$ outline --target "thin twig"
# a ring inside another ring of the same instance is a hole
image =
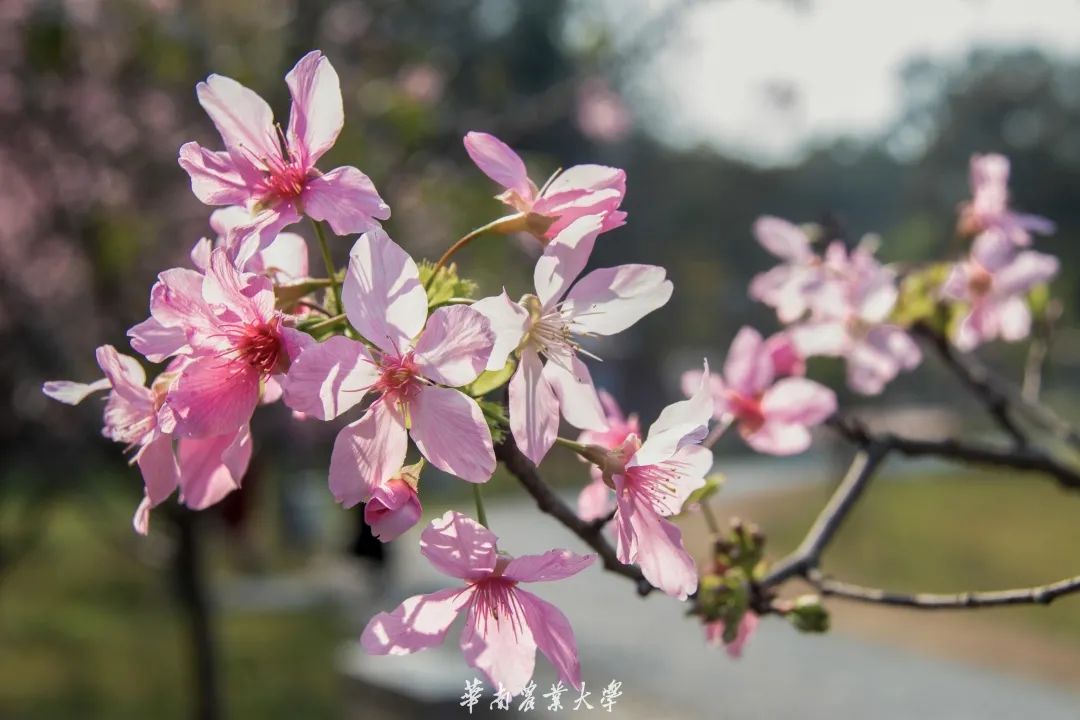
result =
[[[830,579],[815,571],[809,571],[805,578],[823,595],[834,596],[861,602],[928,610],[952,610],[1028,604],[1047,605],[1059,597],[1080,592],[1080,576],[1064,579],[1050,584],[1034,587],[982,592],[967,592],[952,594],[920,593],[899,593]]]
[[[603,534],[603,523],[585,521],[578,516],[541,478],[535,466],[519,451],[512,437],[508,436],[495,446],[495,454],[507,469],[533,497],[541,511],[554,517],[593,549],[597,553],[607,570],[623,576],[633,581],[640,595],[646,596],[654,589],[637,567],[620,562],[614,549]]]

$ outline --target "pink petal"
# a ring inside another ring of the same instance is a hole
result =
[[[1011,264],[1004,268],[995,276],[993,290],[996,295],[1013,295],[1027,292],[1037,285],[1050,281],[1057,274],[1060,264],[1057,258],[1053,256],[1032,251],[1026,251],[1018,254]]]
[[[321,420],[330,420],[337,417],[362,401],[365,395],[379,377],[379,369],[362,343],[340,336],[332,336],[325,341],[306,348],[295,362],[291,364],[283,386],[285,404],[290,408]]]
[[[371,179],[355,167],[342,166],[307,181],[303,193],[302,200],[305,213],[313,219],[327,221],[336,234],[343,235],[373,231],[380,227],[378,220],[387,220],[390,216],[390,209],[378,193]]]
[[[344,427],[337,435],[332,452],[329,475],[329,485],[335,500],[347,508],[367,500],[376,486],[383,484],[399,471],[406,456],[408,436],[403,419],[397,410],[380,398],[367,411],[360,419]]]
[[[151,317],[131,327],[127,332],[132,348],[154,363],[163,362],[166,358],[186,350],[188,342],[186,334],[182,326],[164,327],[155,317]]]
[[[593,563],[597,557],[593,554],[581,555],[562,549],[554,549],[539,555],[524,555],[512,559],[503,570],[501,576],[522,582],[547,582],[566,578],[577,574]]]
[[[251,213],[243,206],[232,206],[218,208],[212,212],[209,218],[209,225],[217,235],[220,242],[226,236],[232,228],[249,222],[252,218]],[[205,260],[200,263],[195,260],[193,249],[193,263],[204,272],[209,263],[209,252],[215,246],[208,239],[203,238],[209,246],[204,253]]]
[[[520,603],[514,598],[507,608],[500,608],[499,614],[493,614],[476,603],[472,603],[460,641],[462,652],[467,663],[482,672],[493,686],[502,688],[512,695],[521,693],[533,675],[537,645]]]
[[[193,270],[182,268],[173,268],[160,273],[157,281],[151,290],[150,311],[153,318],[163,327],[204,328],[209,325],[209,312],[202,295],[203,275]]]
[[[537,648],[546,656],[555,669],[558,677],[575,688],[581,688],[581,671],[577,645],[570,623],[564,614],[555,606],[524,590],[516,589],[514,591],[526,623],[531,632]]]
[[[587,264],[601,227],[602,217],[598,215],[591,215],[577,219],[555,237],[546,247],[534,270],[534,282],[537,296],[544,307],[550,307],[563,295]]]
[[[798,263],[807,262],[813,255],[809,239],[801,228],[783,219],[769,216],[764,216],[756,220],[753,227],[754,233],[758,241],[768,252],[781,259],[789,262]]]
[[[438,383],[452,387],[458,387],[473,382],[485,368],[492,352],[495,337],[487,317],[470,307],[461,305],[438,308],[431,315],[414,348],[417,367],[424,376]]]
[[[233,157],[246,157],[278,159],[281,155],[276,132],[273,125],[273,114],[268,104],[257,94],[230,78],[218,75],[210,75],[206,81],[197,85],[196,91],[200,103],[211,119]]]
[[[509,420],[512,433],[519,448],[534,464],[538,464],[554,443],[559,424],[559,404],[557,396],[543,375],[543,365],[537,353],[529,348],[521,352],[519,364],[509,384]]]
[[[742,433],[744,440],[756,451],[762,453],[782,456],[800,453],[809,448],[812,440],[811,434],[805,425],[788,423],[777,421],[768,420],[751,432]]]
[[[122,396],[133,402],[140,402],[150,398],[150,392],[144,387],[146,380],[145,372],[137,360],[129,356],[118,353],[112,345],[104,345],[96,349],[95,355],[98,365],[109,381],[114,394]]]
[[[271,245],[282,229],[299,221],[301,217],[293,202],[278,202],[264,207],[257,213],[244,222],[229,228],[223,244],[231,258],[238,267],[245,267],[253,256]]]
[[[556,395],[563,416],[569,424],[580,429],[601,430],[607,428],[607,421],[591,376],[586,366],[576,355],[569,354],[560,358],[549,358],[542,371],[543,377]]]
[[[484,174],[503,187],[516,192],[526,201],[532,200],[536,192],[535,187],[528,178],[526,168],[520,157],[508,146],[493,135],[474,131],[466,134],[464,141],[465,148],[471,159]]]
[[[305,165],[310,167],[334,144],[342,128],[344,120],[343,105],[339,78],[331,63],[316,49],[305,55],[285,76],[292,100],[289,125],[287,135],[290,149],[299,152]]]
[[[420,545],[421,552],[437,570],[449,576],[473,581],[488,577],[495,568],[497,560],[497,538],[492,532],[475,521],[456,511],[448,511],[439,518],[433,520],[421,534]]]
[[[107,378],[103,378],[92,383],[81,383],[70,381],[48,381],[43,384],[42,391],[47,397],[62,403],[70,405],[76,405],[93,393],[110,389],[111,385]]]
[[[481,410],[476,401],[458,390],[427,385],[408,403],[411,422],[411,436],[418,449],[433,465],[466,481],[480,483],[488,481],[496,468],[491,434]]]
[[[132,522],[134,530],[139,534],[144,536],[148,535],[149,529],[149,524],[150,512],[152,507],[148,498],[144,496],[143,500],[139,504],[134,514]]]
[[[764,350],[769,356],[773,364],[775,375],[780,376],[801,376],[806,374],[806,362],[788,332],[777,332],[765,340]]]
[[[830,389],[816,382],[802,378],[785,378],[776,383],[764,393],[761,403],[763,414],[769,419],[775,419],[782,422],[813,426],[821,423],[836,411],[837,403],[835,393]]]
[[[249,421],[259,400],[260,373],[245,363],[210,355],[196,358],[185,367],[167,397],[167,402],[176,415],[176,434],[182,437],[207,437],[232,432]]]
[[[668,405],[649,429],[646,440],[633,456],[633,463],[639,465],[654,465],[670,459],[680,447],[687,443],[703,441],[708,429],[708,423],[714,413],[714,404],[710,384],[705,379],[709,376],[707,360],[704,364],[705,369],[698,387],[689,399]]]
[[[1025,338],[1030,334],[1031,324],[1031,313],[1025,298],[1021,297],[1012,297],[1001,303],[998,307],[998,317],[1000,337],[1005,342],[1016,342]]]
[[[236,314],[242,322],[267,322],[274,316],[275,300],[272,282],[268,278],[248,273],[241,273],[228,257],[224,249],[218,248],[211,253],[209,266],[202,285],[202,294],[205,302],[213,306],[222,306],[226,310]]]
[[[169,497],[178,486],[180,471],[173,449],[171,436],[159,435],[140,449],[136,459],[144,481],[146,497],[151,507],[158,505]]]
[[[559,174],[550,184],[545,192],[545,196],[552,196],[565,192],[575,190],[583,190],[593,193],[608,190],[614,190],[619,197],[625,194],[626,188],[626,173],[621,169],[607,166],[592,164],[585,164],[571,167]]]
[[[755,396],[770,385],[774,376],[774,369],[770,358],[765,349],[763,339],[758,331],[749,327],[743,327],[737,334],[731,345],[724,364],[723,376],[727,384],[742,395]]]
[[[604,482],[599,469],[594,467],[589,469],[593,479],[580,491],[577,503],[578,514],[583,520],[590,521],[606,517],[614,509],[613,496],[611,490]]]
[[[564,310],[572,319],[572,326],[575,332],[582,334],[611,335],[627,329],[649,313],[665,305],[673,293],[673,285],[666,277],[666,271],[660,267],[648,265],[623,265],[617,267],[594,270],[579,281],[566,296]]]
[[[652,584],[670,596],[684,600],[697,589],[698,575],[695,563],[683,547],[681,533],[677,527],[645,507],[638,507],[631,493],[617,492],[618,511],[615,518],[617,537],[617,553],[621,562],[638,564],[645,578]]]
[[[213,437],[181,440],[178,445],[181,474],[181,492],[185,505],[194,510],[204,509],[218,502],[231,492],[238,489],[249,464],[252,452],[251,436],[248,427],[244,426],[235,432]]]
[[[301,236],[290,232],[280,233],[270,245],[253,256],[244,267],[245,271],[269,275],[278,283],[307,277],[309,272],[309,254],[306,240]]]
[[[410,484],[399,478],[395,478],[375,488],[364,509],[364,520],[370,527],[374,536],[384,543],[392,541],[414,526],[420,520],[422,509],[416,491]]]
[[[725,389],[724,381],[717,373],[708,373],[708,383],[714,403],[714,418],[719,419],[727,413]],[[690,370],[683,373],[680,380],[680,385],[682,392],[687,398],[692,397],[700,386],[704,375],[703,370]]]
[[[210,205],[243,205],[252,196],[252,192],[238,171],[229,153],[207,150],[195,142],[187,142],[180,148],[178,160],[180,166],[189,174],[192,191],[201,202]]]
[[[643,508],[647,506],[659,515],[668,516],[679,514],[682,510],[686,500],[693,492],[705,485],[705,477],[714,465],[714,458],[710,450],[699,445],[687,445],[678,449],[671,458],[660,463],[652,468],[643,468],[634,464],[636,460],[629,463],[628,474],[633,474],[633,468],[637,466],[638,472],[651,470],[663,477],[669,492],[652,494],[646,499],[639,500],[639,505]]]
[[[430,594],[411,596],[391,612],[381,612],[371,619],[362,633],[361,642],[366,652],[375,655],[404,655],[436,646],[442,643],[451,625],[472,597],[474,588],[469,587],[444,589]]]
[[[824,322],[807,322],[794,327],[789,330],[792,341],[800,354],[805,357],[818,356],[842,356],[850,349],[851,339],[843,322],[833,321]]]
[[[351,323],[361,335],[386,352],[397,354],[405,351],[423,327],[427,316],[427,296],[420,282],[418,269],[411,257],[382,230],[374,230],[361,235],[351,250],[349,264],[342,291],[345,311]]]
[[[495,339],[486,367],[487,370],[498,370],[504,367],[510,355],[519,345],[528,326],[529,316],[528,311],[520,305],[512,301],[504,290],[501,294],[476,301],[470,307],[487,317]]]

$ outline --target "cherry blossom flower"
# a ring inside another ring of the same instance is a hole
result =
[[[529,178],[523,161],[511,148],[493,135],[471,131],[464,138],[465,147],[470,157],[481,171],[505,189],[497,198],[521,215],[521,224],[514,229],[527,231],[545,244],[560,234],[566,227],[579,218],[590,215],[599,215],[602,219],[600,233],[625,225],[626,213],[618,209],[626,192],[626,178],[624,170],[600,165],[577,165],[557,174],[540,189]]]
[[[196,87],[199,101],[212,120],[225,145],[225,151],[211,151],[191,141],[180,148],[179,163],[190,174],[193,193],[205,204],[245,206],[250,212],[251,220],[230,229],[229,253],[242,264],[251,254],[267,246],[282,228],[299,221],[303,215],[328,222],[336,234],[343,235],[371,230],[390,216],[390,209],[382,200],[370,179],[355,167],[343,166],[322,174],[314,165],[334,144],[343,125],[343,106],[338,75],[328,60],[317,50],[305,55],[285,77],[292,99],[289,128],[284,132],[274,123],[270,106],[254,92],[230,78],[214,74]]]
[[[560,413],[571,425],[583,429],[604,429],[606,422],[588,369],[578,356],[582,351],[577,338],[585,336],[605,336],[621,332],[669,301],[673,288],[663,268],[649,265],[625,265],[594,270],[569,287],[584,268],[604,221],[600,216],[592,215],[576,219],[546,247],[534,270],[535,295],[526,295],[516,304],[504,293],[475,302],[471,307],[487,316],[497,337],[487,368],[502,369],[510,353],[516,351],[520,359],[509,386],[510,429],[521,451],[535,463],[539,463],[555,441]]]
[[[239,268],[246,272],[266,275],[277,285],[285,284],[309,277],[309,253],[306,240],[300,235],[288,231],[278,234],[267,246],[256,252]],[[217,235],[217,239],[202,238],[191,251],[190,257],[195,268],[205,273],[208,266],[210,253],[214,247],[224,247],[230,230],[242,225],[250,219],[249,213],[243,208],[235,206],[216,209],[210,216],[210,225]]]
[[[714,403],[714,417],[721,423],[736,423],[741,436],[755,451],[776,455],[790,455],[805,451],[811,444],[810,428],[819,424],[835,412],[837,405],[835,393],[821,384],[802,377],[787,377],[780,379],[767,343],[755,329],[744,326],[736,336],[725,361],[723,377],[713,373],[708,380]],[[683,375],[683,391],[689,396],[701,382],[701,371],[691,371]]]
[[[497,550],[498,539],[491,531],[458,512],[449,511],[422,531],[420,550],[440,572],[465,581],[464,588],[451,588],[409,598],[392,611],[379,613],[367,624],[360,641],[367,652],[379,655],[405,655],[442,644],[453,621],[463,612],[468,614],[459,644],[467,663],[483,673],[493,686],[501,687],[512,696],[520,693],[533,676],[537,649],[549,659],[560,679],[580,689],[581,674],[576,642],[568,620],[559,609],[520,587],[522,583],[553,581],[571,577],[590,565],[596,557],[578,555],[566,550],[551,550],[541,555],[525,555],[513,558]]]
[[[310,336],[285,325],[285,317],[275,309],[275,298],[270,278],[237,271],[223,249],[212,250],[206,274],[178,267],[161,273],[151,293],[151,320],[132,328],[133,345],[153,360],[179,353],[188,357],[165,400],[176,414],[176,434],[185,437],[206,437],[234,431],[248,422],[263,392],[274,398],[281,392],[276,379],[287,370],[291,359],[311,340]],[[146,329],[151,326],[159,330],[157,334]]]
[[[914,369],[921,361],[922,355],[916,343],[903,329],[888,321],[899,296],[895,272],[881,265],[874,256],[873,242],[865,241],[849,253],[842,243],[834,242],[827,249],[824,262],[828,280],[815,298],[810,319],[789,329],[790,336],[798,351],[805,357],[820,355],[842,357],[846,360],[848,386],[857,392],[868,395],[877,394],[902,371]]]
[[[605,430],[585,430],[580,434],[578,442],[584,445],[593,445],[613,451],[622,447],[630,435],[641,436],[640,421],[636,414],[625,416],[614,397],[602,389],[597,395],[602,406],[607,424]],[[593,520],[605,517],[614,509],[611,490],[604,481],[602,469],[590,463],[591,482],[580,492],[578,500],[578,515],[585,520]]]
[[[988,230],[996,230],[1015,245],[1026,246],[1031,244],[1031,233],[1045,235],[1054,233],[1054,223],[1043,217],[1012,212],[1009,208],[1008,182],[1010,171],[1010,161],[1001,154],[973,155],[970,164],[970,181],[973,199],[962,207],[959,224],[960,232],[965,235],[976,236]]]
[[[799,320],[811,309],[815,293],[821,290],[827,278],[820,257],[813,251],[810,239],[801,228],[783,219],[764,215],[754,223],[753,230],[758,241],[764,248],[783,262],[766,272],[755,276],[751,282],[749,290],[750,297],[775,309],[780,321],[786,324]]]
[[[701,382],[691,398],[668,406],[650,428],[644,443],[635,435],[629,435],[620,448],[610,451],[598,446],[587,446],[585,454],[602,468],[604,480],[616,491],[616,510],[613,520],[617,538],[617,555],[621,563],[638,563],[644,576],[649,582],[669,595],[684,599],[697,588],[698,576],[693,560],[683,547],[680,530],[665,518],[680,512],[687,497],[705,483],[705,477],[714,463],[711,452],[698,444],[706,437],[709,421],[713,414],[713,400],[707,380],[708,368],[707,362]]]
[[[400,472],[385,483],[375,487],[364,508],[364,519],[366,524],[370,526],[373,534],[384,543],[395,539],[415,525],[420,518],[422,509],[417,493],[417,486],[419,475],[423,462],[402,468]]]
[[[172,433],[175,427],[175,418],[165,399],[169,386],[177,376],[177,368],[172,366],[148,387],[142,366],[134,358],[118,353],[114,347],[106,345],[97,349],[97,360],[105,378],[90,384],[63,381],[46,382],[42,390],[46,395],[66,404],[77,404],[94,392],[109,390],[104,413],[103,435],[113,441],[123,443],[132,451],[131,463],[138,465],[144,479],[145,495],[136,512],[133,522],[136,531],[144,535],[148,532],[150,510],[165,500],[179,487],[183,504],[197,510],[210,506],[238,487],[251,458],[251,437],[246,425],[223,435],[201,439],[180,439],[174,450]]]
[[[741,658],[744,647],[758,626],[759,616],[752,611],[747,611],[742,616],[736,636],[730,643],[725,643],[723,637],[725,626],[723,622],[719,620],[710,622],[705,625],[706,639],[709,644],[715,647],[723,646],[730,657],[736,659]]]
[[[380,229],[363,234],[353,247],[342,293],[345,312],[352,326],[375,347],[372,352],[362,343],[339,335],[305,349],[290,370],[285,386],[285,402],[291,409],[328,421],[360,403],[369,392],[378,394],[361,418],[340,430],[333,448],[330,470],[330,487],[337,501],[348,507],[365,501],[402,467],[410,435],[423,456],[435,466],[472,483],[487,482],[496,466],[490,432],[477,402],[456,388],[472,382],[483,371],[495,339],[486,316],[465,305],[437,308],[429,317],[427,297],[413,259]]]
[[[967,259],[955,265],[942,288],[942,296],[950,300],[967,303],[970,307],[955,329],[953,341],[960,350],[969,351],[982,343],[999,338],[1011,342],[1023,339],[1030,333],[1031,315],[1025,295],[1036,286],[1049,281],[1058,273],[1059,263],[1056,257],[1033,251],[1015,251],[1015,245],[1002,232],[988,231],[977,238]]]

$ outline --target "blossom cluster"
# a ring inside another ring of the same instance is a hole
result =
[[[162,370],[147,384],[143,362],[106,345],[96,351],[103,378],[90,383],[49,381],[43,392],[70,405],[105,391],[104,436],[125,445],[144,477],[144,497],[133,518],[136,531],[149,532],[151,510],[175,493],[189,509],[207,508],[240,486],[253,452],[250,425],[258,406],[283,402],[299,421],[345,421],[338,431],[327,469],[330,493],[346,509],[364,503],[364,518],[383,542],[394,540],[421,521],[420,482],[427,465],[479,487],[493,477],[498,443],[511,443],[536,465],[560,442],[588,463],[590,479],[578,499],[581,518],[611,526],[619,562],[636,565],[650,585],[678,600],[694,599],[708,636],[737,656],[758,622],[755,609],[716,598],[717,577],[754,570],[746,552],[720,556],[703,572],[685,546],[674,517],[700,507],[712,490],[713,444],[730,425],[755,452],[787,456],[810,448],[813,429],[837,412],[837,393],[806,375],[811,356],[843,357],[851,390],[874,395],[922,358],[900,314],[902,274],[877,260],[872,239],[850,248],[837,239],[818,252],[808,230],[769,216],[754,224],[758,242],[782,262],[751,282],[750,296],[774,309],[784,328],[767,338],[749,326],[739,330],[717,374],[705,363],[681,378],[686,398],[668,405],[643,434],[637,415],[624,415],[614,397],[595,387],[589,369],[592,339],[622,332],[667,303],[674,288],[663,267],[633,263],[585,271],[600,236],[625,224],[626,174],[602,165],[575,165],[537,186],[518,153],[489,133],[469,132],[463,148],[481,172],[500,186],[505,214],[454,244],[437,263],[418,262],[382,228],[391,213],[370,178],[355,167],[317,168],[344,126],[340,81],[327,57],[313,50],[285,76],[292,103],[287,129],[281,130],[264,99],[230,78],[213,75],[197,86],[197,97],[221,136],[222,150],[185,143],[178,155],[196,198],[218,208],[208,218],[215,235],[194,244],[190,266],[164,269],[151,289],[147,319],[128,330],[132,349]],[[459,644],[467,662],[512,696],[530,683],[537,649],[551,662],[563,682],[582,686],[575,636],[564,613],[521,586],[571,578],[596,560],[564,549],[513,556],[500,549],[479,508],[475,518],[449,510],[420,532],[420,553],[461,585],[411,598],[371,619],[360,640],[371,654],[406,654],[441,644],[457,616],[466,616]],[[1032,321],[1025,294],[1057,272],[1055,259],[1029,249],[1031,233],[1051,230],[1048,221],[1011,212],[1006,201],[1007,162],[997,155],[972,160],[973,200],[961,211],[961,230],[974,237],[969,254],[951,266],[934,299],[957,309],[954,340],[962,351],[997,337],[1013,341],[1027,335]],[[448,258],[481,231],[523,236],[538,247],[531,288],[477,299]],[[312,276],[306,239],[285,229],[308,218],[327,264],[325,277]],[[323,222],[338,236],[355,235],[346,269],[334,268]],[[558,436],[563,422],[581,431],[576,441]]]

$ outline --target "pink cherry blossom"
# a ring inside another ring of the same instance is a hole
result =
[[[889,321],[898,297],[896,275],[894,271],[880,264],[874,256],[873,242],[865,241],[849,252],[840,241],[832,243],[826,251],[824,262],[827,280],[815,295],[809,319],[789,329],[790,339],[804,357],[819,355],[842,357],[846,360],[848,386],[857,392],[868,395],[877,394],[902,371],[914,369],[921,361],[922,355],[916,343],[903,329]]]
[[[575,687],[581,687],[581,674],[576,642],[568,620],[559,609],[520,587],[522,583],[553,581],[571,577],[590,565],[596,557],[589,555],[581,556],[565,550],[551,550],[541,555],[526,555],[513,558],[498,551],[498,539],[490,530],[457,512],[449,511],[422,531],[421,551],[440,572],[465,581],[465,586],[410,597],[394,610],[377,614],[363,631],[361,642],[367,652],[379,655],[405,655],[442,644],[453,621],[463,612],[467,614],[459,645],[467,662],[486,676],[490,683],[513,695],[521,692],[534,674],[536,650],[547,656],[560,679]]]
[[[668,406],[650,428],[643,444],[635,434],[628,437],[621,448],[608,453],[602,462],[605,481],[610,483],[616,493],[616,510],[613,520],[617,538],[617,556],[622,563],[638,563],[644,576],[649,582],[669,595],[684,599],[697,588],[698,574],[693,560],[683,546],[679,529],[665,518],[680,512],[687,497],[703,484],[714,461],[711,452],[698,444],[704,439],[713,410],[712,396],[707,382],[708,368],[707,362],[702,380],[692,398]]]
[[[332,419],[360,403],[369,392],[378,395],[360,419],[342,428],[335,441],[330,468],[330,487],[336,499],[347,507],[369,500],[373,492],[399,471],[405,458],[409,435],[425,458],[440,469],[473,483],[487,482],[495,468],[491,434],[477,402],[457,388],[472,382],[484,369],[495,339],[486,316],[465,305],[441,307],[428,316],[427,297],[413,259],[380,229],[363,234],[354,245],[342,291],[345,312],[351,324],[375,348],[372,352],[362,343],[339,335],[305,349],[290,370],[285,385],[285,403],[292,409],[322,420]]]
[[[750,284],[749,293],[752,298],[775,309],[781,322],[790,323],[800,319],[811,309],[814,296],[824,285],[826,277],[821,258],[813,251],[810,239],[801,228],[783,219],[764,215],[754,223],[754,233],[758,241],[764,248],[783,262],[766,272],[755,276]]]
[[[1036,286],[1050,281],[1058,272],[1059,262],[1056,257],[1033,251],[1016,251],[1013,242],[997,231],[987,231],[976,239],[969,257],[954,266],[942,289],[942,295],[947,299],[967,303],[970,307],[957,326],[953,340],[959,350],[970,351],[981,343],[1000,338],[1011,342],[1021,340],[1029,334],[1031,325],[1031,314],[1025,295]]]
[[[717,620],[706,624],[705,629],[707,642],[715,647],[723,646],[730,657],[736,659],[741,658],[744,647],[758,626],[759,616],[752,611],[747,611],[741,618],[736,636],[730,643],[725,643],[723,637],[725,626],[723,621]]]
[[[722,423],[734,422],[744,440],[758,452],[776,455],[789,455],[805,451],[811,444],[811,428],[821,423],[836,411],[837,401],[833,391],[818,383],[802,377],[788,377],[780,379],[767,343],[756,330],[744,326],[735,337],[725,361],[723,377],[713,374],[708,381],[713,396],[715,417]],[[683,389],[688,394],[701,382],[700,371],[684,374]]]
[[[123,443],[132,451],[131,464],[138,464],[144,480],[145,494],[132,520],[136,531],[144,535],[148,532],[150,510],[161,503],[179,487],[182,502],[192,509],[205,509],[239,487],[251,457],[251,437],[246,425],[223,435],[202,439],[180,439],[174,448],[172,433],[175,427],[175,418],[165,399],[169,386],[177,376],[177,366],[186,360],[177,361],[148,388],[142,366],[134,358],[118,353],[112,346],[106,345],[97,349],[97,361],[106,378],[90,384],[56,381],[46,383],[43,390],[46,395],[66,404],[77,404],[93,392],[109,390],[105,407],[103,435],[113,441]]]
[[[305,214],[316,220],[326,220],[339,236],[374,229],[391,214],[369,178],[353,166],[341,166],[323,174],[314,165],[334,144],[343,125],[343,105],[338,75],[328,60],[317,50],[304,56],[285,77],[292,100],[289,127],[284,133],[275,125],[269,105],[254,92],[230,78],[214,74],[196,87],[199,101],[212,120],[226,146],[224,151],[211,151],[192,141],[180,148],[179,163],[190,174],[193,193],[205,204],[244,206],[250,210],[251,220],[230,229],[229,253],[242,264],[256,251],[267,246],[283,228],[298,221]]]
[[[422,509],[417,493],[417,482],[421,464],[403,468],[400,472],[385,483],[375,487],[364,509],[364,522],[370,526],[374,535],[384,543],[395,539],[415,525],[421,517]]]
[[[309,253],[306,241],[302,236],[288,231],[278,234],[267,246],[253,254],[240,268],[245,272],[267,275],[277,285],[293,282],[309,277]],[[231,229],[241,226],[251,219],[250,213],[242,207],[232,206],[216,209],[210,216],[210,225],[218,237],[214,240],[203,238],[193,248],[190,255],[193,265],[201,272],[205,272],[209,264],[210,252],[216,247],[224,247]]]
[[[964,235],[977,235],[989,230],[996,230],[1015,245],[1026,246],[1031,244],[1031,233],[1046,235],[1054,233],[1055,227],[1050,220],[1037,216],[1018,213],[1010,211],[1008,185],[1011,164],[1007,158],[999,154],[973,155],[970,164],[970,181],[973,199],[962,207],[959,227]]]
[[[597,214],[602,218],[600,233],[625,225],[626,213],[618,209],[626,192],[626,178],[624,170],[600,165],[577,165],[556,175],[540,189],[529,178],[523,161],[511,148],[493,135],[479,132],[469,132],[464,139],[465,148],[472,160],[482,172],[505,189],[497,198],[522,216],[521,229],[531,233],[545,244],[580,217]]]
[[[580,434],[578,442],[584,445],[592,445],[612,451],[617,450],[623,446],[629,436],[641,436],[640,421],[636,414],[625,416],[614,397],[602,389],[598,394],[604,413],[607,426],[602,430],[585,430]],[[593,520],[605,517],[614,509],[611,490],[604,481],[602,469],[590,463],[591,482],[580,492],[578,500],[578,515],[586,520]]]
[[[606,423],[589,371],[578,355],[583,352],[577,338],[584,336],[606,336],[621,332],[669,301],[673,288],[663,268],[649,265],[628,265],[594,270],[569,287],[584,268],[604,221],[598,214],[578,218],[561,232],[545,249],[534,270],[535,295],[526,295],[516,304],[505,293],[475,302],[472,307],[488,317],[497,338],[487,368],[502,369],[510,353],[516,350],[520,359],[509,386],[510,429],[522,453],[538,464],[556,440],[560,413],[571,425],[584,429],[603,429]]]
[[[285,317],[276,310],[272,283],[268,277],[238,272],[222,248],[212,250],[206,274],[178,267],[161,273],[151,293],[151,319],[131,329],[134,346],[153,360],[179,353],[189,358],[165,399],[176,415],[176,434],[183,437],[206,437],[232,432],[248,422],[263,392],[278,394],[277,377],[286,371],[291,360],[311,337],[285,325]],[[155,327],[157,335],[146,330]]]

